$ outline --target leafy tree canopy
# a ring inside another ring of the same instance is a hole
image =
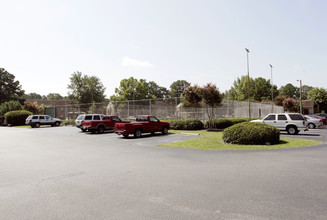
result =
[[[308,99],[310,100],[314,100],[317,104],[320,103],[327,102],[327,90],[323,88],[314,88],[308,92]]]
[[[137,80],[136,78],[130,77],[131,78],[121,80],[119,88],[115,88],[115,94],[111,96],[110,100],[115,101],[138,100],[147,99],[153,99],[157,97],[149,92],[158,91],[156,88],[157,85],[154,85],[154,82],[151,82],[151,85],[154,87],[150,89],[149,83],[145,82],[147,81],[143,79]]]
[[[58,93],[50,93],[46,96],[48,100],[61,100],[65,98],[63,97]]]
[[[280,90],[279,91],[280,95],[287,97],[299,97],[298,91],[299,92],[298,88],[293,85],[290,83],[286,84],[285,86],[281,86]]]
[[[25,99],[43,99],[43,97],[41,95],[34,92],[32,93],[24,94],[23,97]]]
[[[180,97],[182,94],[185,88],[189,87],[190,85],[191,84],[184,80],[178,80],[174,82],[170,85],[170,92],[169,92],[171,97]]]
[[[77,71],[72,74],[70,78],[70,83],[67,87],[69,91],[68,94],[68,98],[73,100],[77,100],[80,104],[81,103],[102,102],[105,101],[105,88],[99,78],[95,76],[82,75],[82,73]]]
[[[23,100],[22,96],[24,95],[24,90],[22,90],[22,88],[19,82],[20,81],[15,80],[15,76],[6,71],[4,68],[0,68],[0,104],[6,102],[6,101],[17,100],[21,101]]]

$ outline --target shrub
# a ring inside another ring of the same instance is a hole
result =
[[[5,117],[7,124],[16,125],[24,125],[27,117],[33,114],[32,112],[24,110],[19,110],[15,111],[6,112]]]
[[[24,104],[23,109],[31,112],[35,114],[39,114],[40,110],[40,109],[35,101],[34,103],[33,103],[29,101],[25,101]]]
[[[75,120],[73,119],[69,120],[62,120],[62,121],[61,125],[64,126],[75,126]]]
[[[223,139],[225,143],[237,144],[252,145],[276,144],[280,143],[279,142],[280,137],[280,133],[278,129],[273,126],[261,123],[249,122],[245,122],[243,123],[237,124],[232,126],[228,128],[223,131]]]
[[[168,121],[170,124],[171,129],[176,130],[200,130],[204,128],[204,125],[202,121],[197,119],[177,119],[175,120],[170,120]]]
[[[248,122],[254,119],[244,118],[217,118],[216,120],[215,118],[213,125],[214,125],[213,128],[219,129],[223,129],[239,123],[246,122]],[[205,123],[205,127],[208,128],[209,128],[209,123],[207,120]]]
[[[10,111],[21,110],[22,110],[22,108],[21,104],[17,101],[7,101],[9,102],[5,102],[0,105],[0,116],[4,116],[5,114],[6,113]]]

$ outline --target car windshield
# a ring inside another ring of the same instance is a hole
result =
[[[77,120],[82,120],[84,117],[84,115],[79,115],[77,118]]]

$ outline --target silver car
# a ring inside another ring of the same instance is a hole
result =
[[[28,125],[29,125],[33,128],[38,128],[42,125],[51,125],[52,127],[55,126],[59,126],[61,124],[61,120],[57,118],[54,118],[48,115],[31,115],[27,117],[26,120],[25,124]]]
[[[312,116],[310,116],[306,115],[305,117],[308,123],[308,128],[310,129],[319,128],[317,127],[322,127],[323,125],[323,123],[321,119],[318,119]]]
[[[82,122],[85,118],[86,114],[81,114],[80,116],[79,114],[75,121],[75,124],[77,128],[81,128],[82,126]]]

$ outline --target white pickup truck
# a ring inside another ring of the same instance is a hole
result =
[[[273,126],[280,130],[287,131],[289,135],[290,134],[293,135],[297,134],[301,131],[308,131],[307,126],[308,124],[305,118],[302,114],[296,113],[282,113],[274,114],[276,113],[272,113],[261,119],[257,120],[253,120],[250,122],[259,122],[268,124]]]

